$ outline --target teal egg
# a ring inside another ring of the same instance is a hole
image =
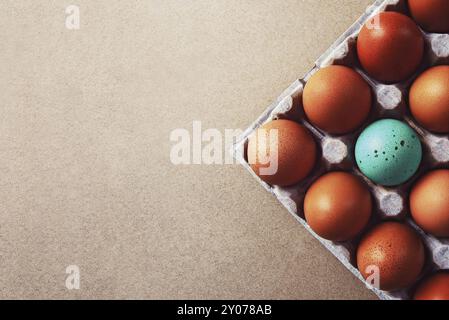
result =
[[[403,122],[392,119],[384,119],[373,123],[364,130],[359,137],[356,143],[355,150],[355,156],[357,164],[362,173],[375,183],[385,186],[396,186],[405,182],[415,174],[419,167],[422,157],[422,148],[421,143],[417,134],[410,126]]]

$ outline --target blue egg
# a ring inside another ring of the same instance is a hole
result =
[[[396,186],[402,184],[411,178],[415,174],[418,169],[422,159],[422,148],[421,143],[417,134],[411,127],[404,122],[392,119],[384,119],[373,123],[364,130],[359,137],[356,143],[355,150],[355,156],[357,164],[362,173],[375,183],[385,186]]]

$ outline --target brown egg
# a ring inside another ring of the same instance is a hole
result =
[[[449,300],[449,272],[439,272],[429,277],[420,285],[416,291],[414,296],[414,300]]]
[[[340,66],[329,66],[318,71],[311,77],[304,88],[303,99],[304,110],[309,120],[317,127],[331,134],[343,134],[351,132],[360,126],[368,116],[371,108],[372,101],[371,88],[361,75],[348,67]]]
[[[370,192],[363,182],[357,177],[349,173],[341,172],[331,172],[321,177],[316,181],[312,185],[307,192],[304,201],[304,209],[305,217],[309,225],[317,234],[326,239],[334,241],[346,241],[351,239],[361,232],[368,222],[371,215],[372,207],[372,200]]]
[[[308,175],[315,165],[317,149],[315,141],[308,130],[304,127],[295,122],[287,120],[276,120],[266,124],[260,128],[250,137],[248,147],[248,160],[255,173],[263,180],[271,185],[286,186],[292,185],[298,183]]]
[[[393,291],[408,287],[416,281],[424,265],[425,255],[424,246],[418,234],[409,226],[396,222],[384,222],[377,226],[365,235],[361,241],[357,250],[357,266],[363,277],[366,279],[371,275],[370,266],[378,267],[380,279],[380,290]]]
[[[373,77],[379,81],[385,83],[396,83],[407,79],[412,76],[419,66],[423,58],[424,46],[424,38],[420,30],[414,21],[406,15],[394,12],[382,12],[378,16],[371,19],[362,29],[359,35],[357,43],[357,51],[360,62],[364,69]]]
[[[410,194],[410,210],[413,218],[417,225],[421,227],[425,231],[439,237],[449,237],[449,170],[440,170],[431,171],[423,177],[414,185]]]
[[[410,90],[409,96],[410,110],[414,117],[422,126],[431,131],[438,133],[449,133],[449,66],[445,65],[431,68],[420,75],[413,84]]]
[[[424,30],[428,32],[439,33],[449,33],[449,0],[408,0],[409,8],[411,13],[413,17],[421,26]]]

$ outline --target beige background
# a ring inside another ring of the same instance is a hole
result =
[[[294,80],[309,70],[315,60],[363,11],[372,0],[120,0],[73,1],[27,0],[1,0],[0,8],[0,298],[197,298],[370,299],[375,297],[310,235],[240,166],[175,166],[170,163],[170,132],[177,127],[191,129],[193,120],[201,120],[204,128],[246,128]],[[65,28],[65,7],[73,2],[81,8],[81,30],[71,32]],[[69,292],[65,287],[65,267],[72,264],[81,267],[81,290]]]

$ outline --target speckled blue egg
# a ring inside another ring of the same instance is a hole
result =
[[[419,167],[422,157],[422,146],[417,134],[410,126],[403,122],[392,119],[384,119],[373,123],[364,130],[359,137],[356,143],[355,150],[355,156],[357,164],[362,173],[375,183],[385,186],[396,186],[405,182],[415,174]]]

